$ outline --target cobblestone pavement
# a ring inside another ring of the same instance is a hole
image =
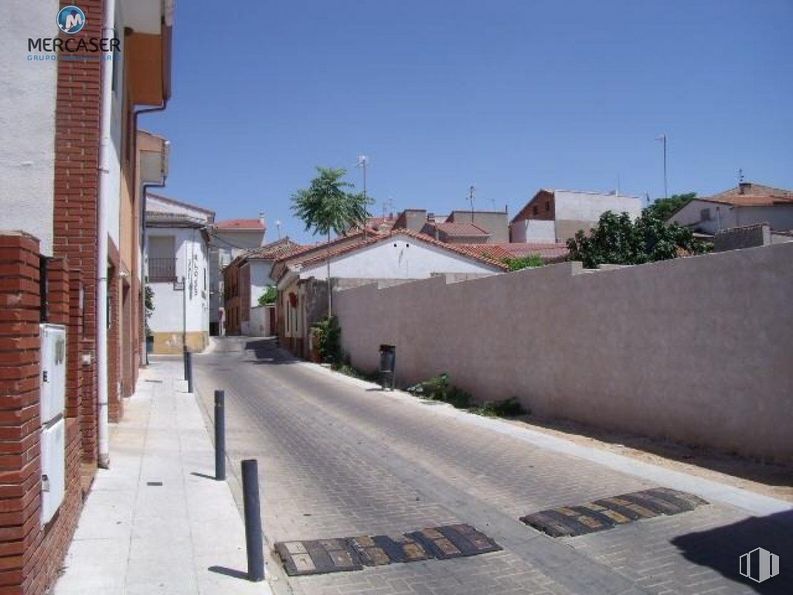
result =
[[[214,388],[226,391],[227,448],[235,474],[243,458],[259,459],[264,531],[270,548],[277,541],[400,532],[463,521],[475,526],[504,546],[504,551],[468,558],[368,568],[358,572],[287,578],[272,560],[268,565],[275,592],[316,593],[569,593],[752,592],[754,586],[738,575],[737,547],[760,540],[742,551],[761,545],[766,529],[754,531],[749,513],[717,502],[677,516],[651,519],[580,537],[552,540],[517,521],[526,513],[657,486],[658,484],[583,459],[550,450],[468,421],[468,416],[441,416],[436,403],[394,396],[288,357],[270,342],[228,338],[217,342],[214,352],[195,357],[197,386],[207,414],[211,413]],[[793,559],[793,522],[786,512],[764,522],[780,530],[768,548],[784,558]],[[765,587],[792,586],[793,573],[767,581]],[[746,540],[735,542],[730,528],[740,527]]]

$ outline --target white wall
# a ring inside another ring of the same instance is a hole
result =
[[[434,273],[474,273],[501,272],[498,268],[466,258],[408,236],[398,235],[373,245],[335,258],[331,262],[331,277],[346,278],[375,278],[379,279],[400,278],[420,279],[429,277]],[[326,264],[322,262],[300,270],[300,278],[314,277],[318,279],[326,279]]]
[[[272,268],[272,261],[256,260],[248,260],[249,265],[251,288],[251,307],[257,305],[259,297],[263,294],[267,287],[275,285],[275,282],[271,279],[270,275]]]
[[[199,230],[184,228],[152,228],[147,231],[147,237],[162,236],[175,236],[176,268],[177,277],[188,276],[188,269],[192,272],[186,284],[187,316],[187,332],[200,331],[208,332],[209,324],[209,313],[208,264],[207,247]],[[185,297],[182,291],[174,291],[172,282],[153,282],[148,284],[154,292],[154,303],[155,309],[149,321],[150,329],[155,332],[183,332],[183,301]],[[207,275],[207,285],[204,284],[204,271]]]
[[[512,231],[512,243],[529,243],[533,242],[546,243],[554,243],[556,240],[555,221],[551,220],[540,220],[524,219],[511,224],[510,227]]]
[[[59,3],[53,0],[6,0],[3,4],[3,37],[5,54],[0,63],[0,125],[3,141],[0,145],[0,201],[3,209],[0,229],[21,229],[39,238],[41,253],[52,256],[55,111],[57,75],[57,62],[28,60],[27,37],[52,37],[58,34],[56,19]]]
[[[728,205],[694,199],[683,207],[669,219],[670,223],[677,223],[682,226],[695,226],[705,233],[714,234],[720,230],[738,226],[735,210]],[[702,211],[709,208],[710,214],[710,219],[702,221]]]
[[[114,242],[116,247],[120,249],[120,224],[121,180],[122,135],[124,115],[124,46],[124,19],[123,8],[120,2],[116,2],[115,11],[117,35],[121,42],[121,51],[115,54],[114,69],[114,89],[112,94],[111,111],[111,139],[109,173],[110,182],[109,183],[110,193],[107,199],[105,215],[106,217],[108,234]]]
[[[250,310],[250,321],[242,321],[242,334],[252,336],[270,336],[274,334],[274,329],[269,329],[269,312],[276,306],[258,306]]]
[[[610,211],[617,213],[627,212],[633,219],[641,215],[642,205],[641,199],[637,197],[623,196],[586,192],[581,192],[561,190],[556,190],[554,194],[555,198],[555,220],[585,221],[598,221],[602,213]]]

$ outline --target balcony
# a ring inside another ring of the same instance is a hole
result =
[[[171,282],[176,281],[176,258],[148,258],[148,282]]]

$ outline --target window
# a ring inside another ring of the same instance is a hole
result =
[[[706,208],[701,210],[700,215],[700,220],[703,221],[710,221],[711,217],[710,210],[710,208]]]
[[[176,280],[175,236],[150,236],[148,239],[148,277],[150,282],[171,282]]]
[[[545,211],[548,212],[550,211],[550,201],[546,201],[545,204]]]
[[[538,215],[539,210],[537,205],[534,205],[532,208],[532,214],[534,215]]]

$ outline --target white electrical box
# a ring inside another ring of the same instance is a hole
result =
[[[63,501],[65,490],[65,420],[62,418],[50,425],[42,427],[41,436],[42,501],[41,510],[41,524],[45,525],[52,519]]]
[[[41,388],[40,407],[41,423],[45,424],[64,412],[65,406],[66,360],[66,330],[63,325],[41,324]]]

